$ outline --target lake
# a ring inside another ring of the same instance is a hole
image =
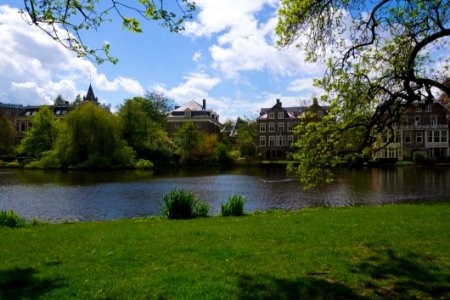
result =
[[[193,192],[197,197],[211,205],[210,214],[217,215],[220,211],[220,204],[233,194],[243,194],[247,200],[245,208],[248,213],[257,210],[282,209],[291,210],[309,207],[333,207],[443,201],[450,201],[450,167],[418,168],[369,168],[340,170],[336,182],[316,190],[304,191],[298,179],[285,176],[284,166],[259,166],[255,167],[224,169],[170,169],[150,171],[111,171],[107,172],[55,171],[0,169],[0,209],[13,209],[20,215],[26,218],[52,222],[105,220],[159,215],[163,196],[176,188]]]

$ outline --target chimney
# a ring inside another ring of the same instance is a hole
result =
[[[203,99],[203,107],[202,105],[203,110],[206,110],[206,99]]]
[[[277,102],[276,103],[277,106],[281,106],[282,104],[280,100],[281,99],[276,99]]]

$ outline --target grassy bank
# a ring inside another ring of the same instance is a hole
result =
[[[274,212],[242,217],[216,217],[188,220],[172,220],[158,219],[40,225],[23,228],[0,227],[1,244],[0,251],[0,299],[29,298],[94,298],[111,299],[168,298],[283,299],[327,298],[334,299],[434,298],[450,298],[450,204],[430,204],[330,209],[309,209],[292,212]]]

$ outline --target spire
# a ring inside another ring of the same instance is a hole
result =
[[[83,97],[83,101],[91,101],[97,103],[98,103],[98,99],[99,98],[95,97],[92,87],[92,85],[90,84],[86,95],[87,96]]]

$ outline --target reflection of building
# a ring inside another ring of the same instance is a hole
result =
[[[191,101],[181,106],[175,107],[175,109],[169,113],[167,120],[168,126],[168,132],[170,136],[173,136],[184,123],[190,122],[194,124],[196,128],[207,133],[212,134],[219,134],[220,130],[219,115],[213,111],[206,109],[206,101],[204,98],[203,102],[203,106],[194,101]]]
[[[315,116],[319,118],[326,114],[326,109],[318,104],[319,103],[315,100],[311,106],[283,107],[281,102],[278,98],[276,104],[271,108],[262,108],[260,111],[260,115],[257,119],[258,127],[258,141],[262,159],[272,160],[273,159],[285,159],[292,143],[299,139],[294,133],[294,128],[301,122],[300,117],[309,111],[315,114]]]
[[[382,137],[382,143],[390,142],[388,146],[376,153],[376,157],[385,158],[409,159],[413,157],[413,152],[420,152],[424,157],[435,158],[442,158],[450,156],[449,144],[450,115],[448,109],[448,105],[438,101],[432,103],[420,103],[403,113],[397,126],[394,130],[395,132],[394,136],[390,137],[385,134]]]

